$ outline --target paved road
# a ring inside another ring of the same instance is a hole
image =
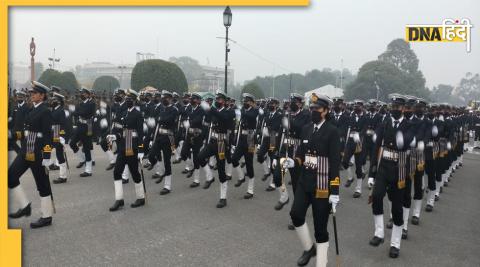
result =
[[[301,253],[301,247],[294,231],[287,230],[289,207],[277,212],[273,208],[278,196],[277,192],[264,192],[266,184],[258,178],[255,197],[250,200],[243,200],[246,184],[240,189],[229,186],[228,207],[220,210],[215,208],[219,193],[218,179],[208,191],[201,188],[189,189],[191,180],[180,174],[182,166],[174,164],[173,192],[163,197],[157,193],[162,189],[150,179],[151,172],[146,173],[148,200],[147,206],[132,210],[128,205],[135,199],[132,181],[124,187],[127,208],[114,213],[108,211],[114,197],[112,172],[105,172],[106,158],[101,150],[95,150],[96,163],[94,177],[80,178],[78,169],[73,169],[68,184],[53,185],[57,213],[52,226],[44,229],[33,230],[29,228],[30,221],[39,217],[39,200],[30,172],[22,178],[22,183],[33,202],[33,217],[10,221],[10,228],[23,228],[23,262],[25,266],[279,266],[296,266],[296,259]],[[421,225],[409,227],[409,240],[403,241],[399,259],[390,259],[388,255],[390,230],[386,232],[387,241],[377,249],[367,244],[373,233],[373,220],[366,193],[359,199],[352,199],[353,188],[341,189],[341,204],[337,212],[342,266],[480,266],[480,194],[480,177],[478,173],[480,155],[468,154],[464,160],[464,167],[457,171],[449,187],[445,189],[433,213],[422,213]],[[335,255],[332,225],[329,225],[331,237],[329,253],[329,266],[335,266]],[[307,222],[313,226],[310,212]],[[260,174],[262,169],[258,165],[255,171]],[[55,178],[56,172],[51,172],[51,179]],[[70,164],[75,165],[70,154]]]

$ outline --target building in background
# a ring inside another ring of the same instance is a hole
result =
[[[79,83],[85,86],[90,87],[92,86],[95,79],[101,76],[112,76],[116,78],[119,82],[121,88],[130,88],[130,83],[132,71],[134,67],[134,64],[126,64],[118,65],[107,62],[93,62],[87,63],[81,66],[77,66],[75,72],[76,77]]]
[[[10,62],[8,65],[8,80],[9,88],[14,89],[19,89],[27,86],[30,81],[31,77],[30,67],[29,63],[23,62]]]
[[[199,91],[215,93],[218,90],[224,90],[224,84],[225,72],[223,67],[220,68],[202,65],[201,66],[203,72],[200,77],[192,81],[190,85],[190,91]],[[228,85],[231,89],[234,84],[234,70],[230,68],[228,70]]]

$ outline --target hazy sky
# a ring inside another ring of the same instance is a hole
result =
[[[356,72],[367,61],[374,60],[383,52],[390,41],[396,38],[405,38],[405,24],[440,24],[444,18],[470,18],[473,25],[471,53],[466,53],[465,43],[411,43],[420,61],[420,67],[430,87],[440,83],[457,84],[467,71],[480,73],[480,0],[313,0],[308,8],[256,8],[232,7],[233,21],[230,30],[230,37],[249,50],[276,64],[275,66],[237,45],[231,44],[230,62],[235,71],[236,83],[259,76],[287,73],[291,70],[300,73],[316,68],[321,69],[325,67],[339,69],[343,58],[344,66]],[[169,8],[158,7],[138,8],[36,8],[10,7],[9,19],[10,43],[10,62],[29,62],[29,39],[34,36],[37,46],[37,60],[45,64],[55,48],[57,56],[61,58],[60,68],[67,69],[93,61],[106,61],[114,63],[135,63],[136,51],[153,53],[164,59],[174,56],[191,56],[203,64],[224,67],[224,40],[215,38],[226,35],[221,16],[225,7]]]

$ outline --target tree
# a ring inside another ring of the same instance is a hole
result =
[[[150,59],[148,60],[144,60],[137,63],[132,71],[131,78],[131,88],[137,91],[147,86],[151,86],[158,89],[163,90],[163,89],[180,93],[178,94],[188,91],[188,84],[183,72],[176,64],[158,59]]]
[[[120,87],[120,83],[119,82],[115,77],[111,76],[101,76],[97,78],[96,78],[93,84],[92,88],[96,91],[103,91],[112,92],[116,89]]]
[[[459,95],[453,93],[455,88],[451,85],[439,84],[438,86],[434,87],[430,95],[430,97],[431,101],[439,103],[448,103],[456,105],[461,105],[465,104],[465,101],[458,96]]]
[[[46,69],[41,75],[38,80],[41,83],[49,87],[54,85],[59,87],[68,92],[72,93],[79,89],[79,85],[74,74],[71,72],[64,72],[62,73],[56,70],[50,69]]]
[[[459,86],[457,87],[455,91],[462,100],[466,103],[466,102],[470,102],[472,100],[480,100],[480,76],[479,74],[475,74],[475,75],[469,72],[470,73],[467,73],[465,77],[461,79]]]
[[[204,73],[204,72],[198,61],[190,57],[184,56],[180,57],[173,57],[169,58],[169,61],[175,64],[182,70],[185,75],[186,78],[189,85],[192,85],[192,82],[199,79],[203,77]]]
[[[57,85],[59,86],[63,89],[71,93],[74,93],[75,91],[80,89],[80,87],[75,76],[72,72],[63,72],[61,75],[61,82]]]
[[[378,58],[381,61],[387,62],[392,64],[402,71],[413,74],[418,71],[419,60],[414,52],[410,47],[409,43],[402,39],[395,39],[389,43],[385,52],[381,54]]]
[[[250,82],[245,85],[242,90],[242,94],[244,93],[248,93],[252,94],[256,98],[265,98],[264,92],[261,89],[256,83]]]

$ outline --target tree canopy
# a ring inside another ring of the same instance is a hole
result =
[[[188,84],[184,73],[176,64],[158,59],[148,59],[150,60],[139,61],[132,70],[131,81],[131,88],[137,91],[147,86],[151,86],[160,90],[167,90],[182,93],[188,91]]]
[[[97,78],[96,78],[93,84],[92,88],[96,91],[101,91],[112,92],[116,89],[120,87],[120,83],[119,82],[115,77],[111,76],[101,76]]]
[[[265,94],[264,93],[261,89],[256,83],[250,82],[245,85],[242,90],[242,94],[245,93],[249,93],[256,97],[255,98],[259,99],[260,98],[265,98]]]
[[[62,73],[56,70],[50,69],[46,69],[40,76],[38,80],[41,83],[49,87],[53,86],[53,85],[57,86],[70,93],[74,93],[75,91],[79,89],[79,85],[74,74],[71,72],[64,72]]]

